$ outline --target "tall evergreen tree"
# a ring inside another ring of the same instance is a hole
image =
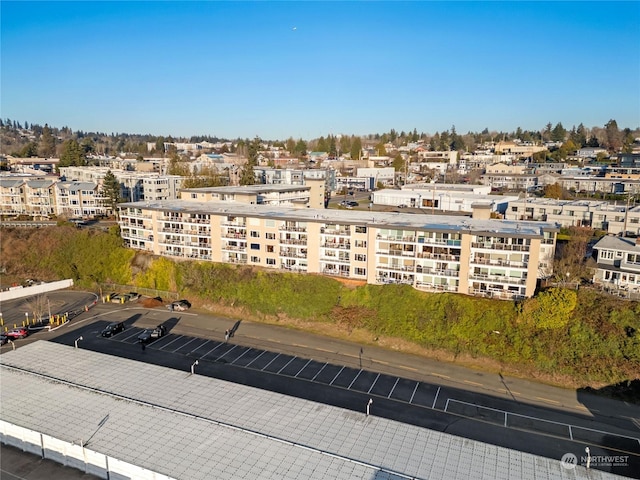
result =
[[[39,140],[39,146],[38,150],[41,157],[54,157],[56,153],[56,142],[48,125],[46,123],[42,131],[42,134]]]
[[[120,183],[112,172],[108,170],[103,180],[102,193],[104,205],[111,210],[114,215],[118,216],[117,206],[122,200],[121,187]]]
[[[86,162],[85,161],[85,156],[84,152],[82,148],[75,139],[69,139],[64,142],[62,152],[60,156],[59,167],[68,166],[84,166]]]

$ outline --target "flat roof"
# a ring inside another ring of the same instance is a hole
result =
[[[554,231],[560,229],[555,223],[543,222],[490,219],[486,220],[474,219],[470,217],[406,213],[360,211],[356,210],[298,208],[269,205],[256,205],[228,202],[195,202],[179,200],[160,200],[123,203],[118,206],[160,211],[181,212],[199,214],[220,214],[234,216],[245,216],[274,219],[285,221],[316,222],[323,220],[327,223],[360,224],[380,228],[477,233],[497,233],[513,236],[541,237],[543,231]]]
[[[262,194],[272,192],[285,192],[305,190],[311,189],[309,186],[301,185],[289,185],[261,184],[259,185],[233,186],[221,187],[206,187],[181,189],[181,191],[190,192],[211,193],[236,194]]]
[[[46,434],[67,442],[82,443],[89,449],[173,478],[195,479],[220,478],[249,479],[373,479],[428,478],[432,480],[480,478],[613,479],[616,475],[579,466],[567,471],[558,461],[357,412],[185,372],[45,341],[38,341],[1,355],[0,396],[0,420]]]

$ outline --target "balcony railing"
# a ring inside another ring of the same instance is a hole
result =
[[[348,250],[350,249],[350,245],[349,243],[329,242],[324,242],[321,246],[321,247],[326,248],[340,249],[344,249]]]
[[[525,245],[518,245],[495,243],[484,243],[472,242],[472,248],[487,249],[493,250],[516,251],[520,251],[525,252],[529,251],[529,246]]]
[[[471,260],[470,264],[475,264],[495,266],[502,266],[516,268],[527,268],[527,264],[523,262],[512,261],[508,260],[496,260],[481,258],[476,258]]]
[[[297,245],[306,246],[307,244],[307,240],[305,239],[280,239],[280,244],[289,245]]]
[[[413,265],[401,265],[387,264],[385,265],[377,265],[376,268],[380,270],[390,270],[397,271],[410,272],[414,272],[415,268]]]
[[[501,276],[492,276],[481,274],[473,274],[469,276],[470,279],[480,281],[486,283],[495,283],[515,285],[526,285],[526,279],[513,277]]]
[[[438,269],[426,267],[417,266],[416,273],[421,274],[426,274],[440,276],[455,277],[459,277],[459,271],[450,269]]]
[[[308,231],[306,227],[302,227],[290,226],[285,225],[285,226],[278,227],[280,231],[296,232],[300,232],[304,233]]]

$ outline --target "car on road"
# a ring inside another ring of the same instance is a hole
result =
[[[29,330],[25,327],[18,327],[7,332],[6,335],[10,340],[25,338],[29,335]]]
[[[101,336],[106,337],[110,337],[125,330],[125,326],[123,322],[113,322],[109,324],[101,331]]]
[[[142,333],[138,335],[138,342],[144,344],[149,343],[165,335],[167,330],[164,325],[159,325],[153,329],[145,329]]]
[[[188,300],[184,299],[177,301],[167,305],[167,309],[171,311],[183,311],[187,310],[191,308],[191,304]]]

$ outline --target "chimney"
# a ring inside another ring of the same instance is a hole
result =
[[[492,204],[474,203],[471,205],[472,211],[472,219],[486,220],[491,218],[491,214]]]

